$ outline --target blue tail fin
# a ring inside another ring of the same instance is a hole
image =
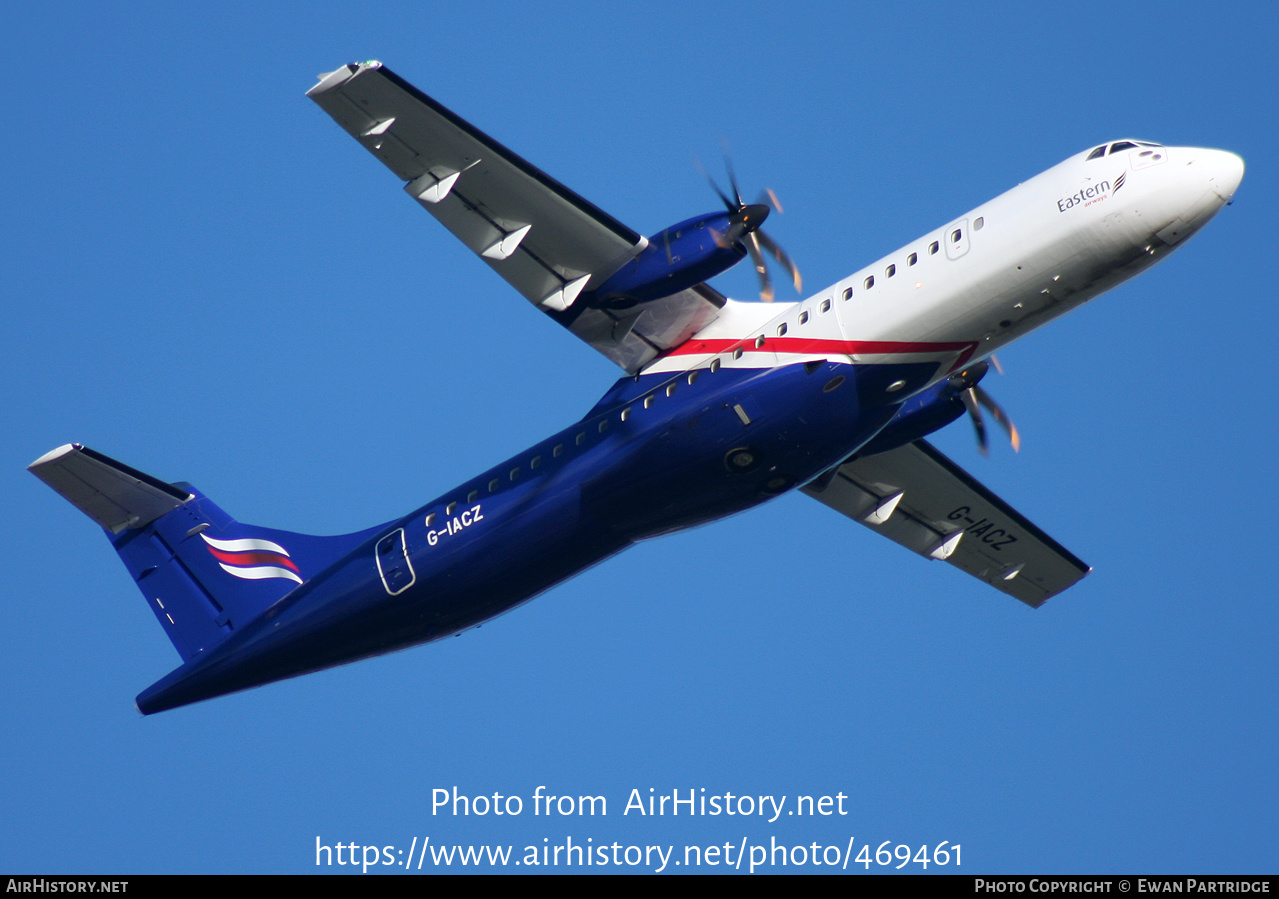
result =
[[[46,454],[28,468],[106,530],[113,545],[184,662],[218,644],[292,590],[353,550],[376,530],[331,537],[318,537],[239,523],[190,485],[164,483],[80,445],[66,445]]]

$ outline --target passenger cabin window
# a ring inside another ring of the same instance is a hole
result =
[[[473,503],[478,497],[478,490],[473,490],[468,493],[467,498],[467,503]]]
[[[494,478],[489,482],[488,486],[488,490],[490,493],[494,493],[498,490],[500,483],[500,479]]]
[[[831,305],[831,300],[828,298],[822,301],[820,308],[821,313],[829,312]],[[851,288],[845,290],[845,300],[852,294]]]
[[[520,468],[517,466],[512,469],[509,474],[509,479],[513,482],[519,479],[520,473]]]
[[[913,266],[917,264],[918,260],[918,254],[913,252],[907,256],[908,266]]]
[[[540,467],[542,459],[540,455],[533,457],[530,461],[530,469],[535,470]]]
[[[651,394],[643,398],[643,408],[648,409],[652,407],[654,400],[654,395]]]
[[[1104,144],[1103,146],[1096,148],[1090,152],[1085,161],[1095,159],[1104,156],[1106,151],[1106,147]]]
[[[667,385],[665,392],[668,397],[673,396],[676,390],[677,383],[673,382]]]
[[[930,255],[938,253],[939,247],[939,242],[935,241],[930,243],[928,251]]]
[[[557,444],[552,451],[552,455],[557,458],[562,455],[563,451],[563,444]]]
[[[961,229],[956,229],[951,232],[950,238],[953,244],[958,244],[962,237]]]
[[[851,298],[853,291],[850,286],[843,291],[843,299],[847,300]],[[825,312],[829,307],[829,300],[824,306],[827,306],[821,311]]]
[[[871,289],[874,284],[874,275],[867,277],[864,282],[864,289]]]
[[[800,313],[799,319],[799,323],[801,326],[807,323],[809,319],[809,313],[806,311]]]
[[[719,358],[716,358],[711,361],[710,366],[710,371],[713,373],[718,371],[721,366],[721,362]]]
[[[787,332],[787,323],[783,323],[778,326],[777,331],[777,336],[784,336]]]
[[[586,438],[586,432],[579,432],[575,437],[575,444],[579,446],[584,445]]]
[[[740,360],[742,357],[744,350],[740,347],[739,347],[733,351],[733,358]]]
[[[981,230],[984,226],[984,217],[979,217],[974,220],[973,226],[974,230]]]
[[[620,414],[620,419],[624,422],[628,420],[630,416],[631,412],[631,407],[625,407]]]
[[[687,374],[687,382],[690,386],[694,384],[700,373],[695,370],[691,371]]]
[[[896,274],[896,268],[895,264],[890,264],[886,269],[886,277],[891,278]]]
[[[599,423],[598,428],[598,432],[602,434],[608,430],[609,424],[608,419],[602,419]]]
[[[425,520],[425,524],[427,527],[431,527],[436,519],[437,516],[435,512],[432,512],[427,515]]]
[[[457,502],[456,501],[449,503],[446,507],[446,516],[452,516],[457,506]]]

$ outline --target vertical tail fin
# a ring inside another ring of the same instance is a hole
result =
[[[374,531],[331,537],[318,537],[239,523],[188,483],[168,484],[82,446],[69,443],[39,458],[28,469],[103,528],[150,607],[184,661],[217,645],[282,597],[351,551]]]

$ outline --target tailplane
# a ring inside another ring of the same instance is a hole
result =
[[[29,470],[106,530],[107,535],[150,607],[184,661],[218,645],[281,598],[350,552],[377,529],[329,538],[243,524],[234,519],[188,483],[168,484],[76,443],[53,450],[30,465]]]

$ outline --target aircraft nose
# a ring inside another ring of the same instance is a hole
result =
[[[1202,158],[1207,171],[1211,188],[1225,202],[1230,202],[1243,177],[1245,165],[1242,159],[1236,154],[1220,150],[1201,150]]]
[[[1177,149],[1177,158],[1184,160],[1185,165],[1178,165],[1169,170],[1174,179],[1168,183],[1169,189],[1161,194],[1176,204],[1168,210],[1177,212],[1168,225],[1156,232],[1156,236],[1169,245],[1176,244],[1196,231],[1229,203],[1243,176],[1244,164],[1240,157],[1227,151],[1205,148],[1186,147]]]

